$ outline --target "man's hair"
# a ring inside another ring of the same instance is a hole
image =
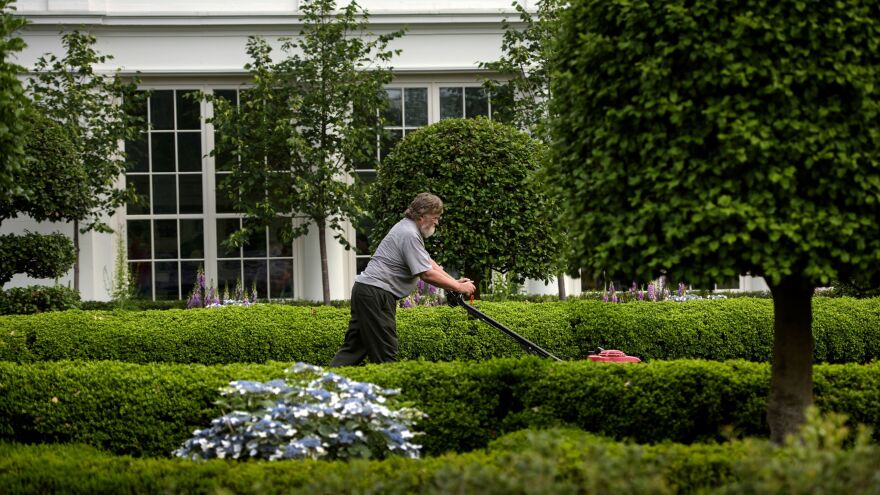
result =
[[[422,192],[415,197],[405,212],[406,217],[413,220],[417,220],[427,214],[442,214],[443,210],[443,201],[437,196],[427,192]]]

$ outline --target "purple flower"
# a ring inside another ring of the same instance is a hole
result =
[[[608,302],[609,300],[608,294],[606,293],[603,297],[603,302]]]
[[[685,289],[685,284],[680,282],[678,285],[678,296],[681,297],[684,295]]]
[[[437,292],[437,288],[432,285],[428,284],[427,283],[428,289],[428,293],[431,295],[435,295]]]
[[[424,291],[425,289],[425,283],[422,279],[418,279],[417,284],[417,293],[420,293]]]
[[[638,300],[640,301],[644,300],[644,295],[645,297],[644,291],[640,290],[638,292]]]
[[[205,289],[205,275],[203,271],[199,270],[197,275],[198,285],[200,289]]]
[[[214,305],[215,304],[219,304],[219,300],[216,289],[212,286],[209,290],[206,302],[206,304]]]
[[[401,301],[401,307],[406,308],[410,308],[413,306],[412,305],[411,301],[407,298]]]
[[[202,307],[201,297],[199,291],[195,290],[192,294],[190,298],[187,303],[187,308],[190,309]]]
[[[618,297],[615,292],[612,296],[612,302],[614,303],[618,303],[620,302]]]
[[[656,301],[656,295],[655,291],[656,291],[655,287],[653,283],[649,283],[647,291],[649,293],[647,294],[648,300],[652,301]]]

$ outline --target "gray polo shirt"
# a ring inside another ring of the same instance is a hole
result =
[[[390,292],[398,298],[406,297],[415,289],[419,275],[431,268],[430,257],[424,246],[424,241],[415,221],[405,218],[395,224],[383,239],[363,272],[356,277],[357,282],[381,288]]]

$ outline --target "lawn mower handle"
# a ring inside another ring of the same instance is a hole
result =
[[[447,304],[452,307],[461,306],[471,315],[500,330],[515,340],[526,353],[535,355],[560,361],[562,360],[539,346],[501,324],[483,313],[473,306],[466,303],[461,293],[447,290],[446,294]]]

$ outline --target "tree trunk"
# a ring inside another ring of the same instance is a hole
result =
[[[330,296],[329,277],[327,252],[326,231],[326,223],[322,220],[318,222],[319,246],[321,261],[322,288],[323,290],[323,304],[329,306],[331,302]]]
[[[787,435],[795,433],[805,420],[805,409],[813,403],[812,380],[813,344],[811,303],[814,288],[801,278],[787,278],[777,285],[770,285],[774,306],[774,344],[771,379],[767,415],[771,438],[776,444],[781,444]]]
[[[74,273],[73,276],[74,287],[75,291],[79,293],[80,289],[80,255],[79,232],[79,224],[78,220],[74,220],[73,225],[74,230],[73,235],[73,243],[75,251]]]
[[[560,272],[557,276],[559,301],[563,301],[566,300],[567,296],[566,297],[565,278],[565,272]]]

